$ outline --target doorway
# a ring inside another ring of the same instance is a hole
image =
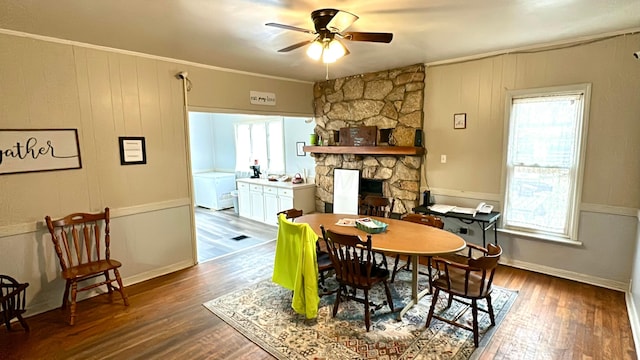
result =
[[[269,225],[257,226],[255,221],[239,217],[237,210],[237,200],[232,192],[236,190],[235,179],[252,175],[250,167],[253,154],[248,153],[245,165],[237,156],[237,148],[242,153],[253,144],[250,136],[258,136],[261,132],[256,130],[255,135],[243,136],[237,141],[236,130],[239,124],[256,124],[279,121],[281,125],[277,134],[272,133],[277,127],[268,127],[272,134],[264,140],[273,149],[272,153],[282,158],[280,168],[268,173],[293,175],[306,170],[308,175],[313,177],[315,173],[315,161],[308,153],[301,157],[297,152],[297,143],[308,141],[309,135],[314,132],[315,121],[308,117],[288,117],[269,115],[230,114],[206,112],[189,112],[189,136],[194,199],[194,215],[196,231],[196,249],[198,262],[203,262],[234,253],[275,239],[277,228]],[[207,181],[197,181],[208,176]]]

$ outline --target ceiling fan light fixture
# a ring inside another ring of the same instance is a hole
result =
[[[318,60],[322,57],[324,48],[323,44],[318,40],[311,43],[306,52],[308,56],[312,59],[317,61]]]
[[[344,46],[340,41],[334,39],[327,44],[323,53],[323,63],[332,63],[342,57],[346,54],[346,50]]]

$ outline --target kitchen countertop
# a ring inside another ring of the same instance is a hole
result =
[[[285,182],[275,181],[268,181],[268,179],[260,178],[243,178],[235,180],[238,182],[268,186],[283,188],[295,189],[299,189],[313,187],[315,188],[316,184],[314,183],[310,183],[294,184],[290,181]]]

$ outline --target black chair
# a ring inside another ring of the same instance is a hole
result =
[[[26,289],[29,285],[29,283],[18,283],[18,281],[6,275],[0,275],[0,321],[4,322],[8,331],[12,331],[10,321],[16,317],[25,331],[29,332],[31,330],[22,316],[22,314],[26,312]]]
[[[390,290],[387,281],[389,277],[389,271],[373,265],[373,252],[371,248],[371,237],[369,233],[365,241],[361,240],[359,236],[336,233],[321,226],[324,240],[336,274],[336,279],[340,285],[333,308],[333,316],[336,316],[340,303],[343,299],[356,301],[364,304],[364,313],[366,330],[369,331],[370,325],[370,305],[375,305],[373,311],[377,310],[387,304],[393,313],[394,308]],[[380,305],[372,304],[369,300],[369,290],[377,283],[382,283],[385,288],[387,301]],[[356,292],[358,288],[364,291],[364,298],[358,298]]]
[[[433,317],[447,323],[473,332],[474,344],[477,348],[479,344],[478,310],[489,313],[492,327],[496,324],[491,299],[492,282],[502,251],[499,245],[489,244],[487,248],[482,251],[483,255],[478,258],[468,258],[466,264],[454,262],[440,257],[433,258],[434,268],[438,270],[439,276],[432,283],[434,290],[431,305],[426,322],[426,327],[430,326]],[[434,313],[440,291],[446,292],[448,296],[447,308],[451,306],[453,300],[471,306],[473,319],[471,327],[456,321],[456,318],[448,319]],[[478,307],[477,300],[486,300],[487,310]],[[472,301],[470,303],[464,300]]]

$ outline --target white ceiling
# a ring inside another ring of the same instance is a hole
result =
[[[344,41],[351,53],[328,68],[329,78],[334,78],[363,73],[519,48],[640,30],[640,0],[339,0],[327,1],[305,0],[0,0],[0,28],[166,57],[218,67],[309,81],[323,81],[327,70],[323,64],[314,62],[306,56],[304,47],[287,53],[278,53],[277,50],[298,42],[311,39],[313,35],[264,26],[268,22],[276,22],[314,30],[310,12],[322,8],[335,8],[353,13],[361,17],[347,30],[373,32],[392,32],[395,36],[390,44]]]

